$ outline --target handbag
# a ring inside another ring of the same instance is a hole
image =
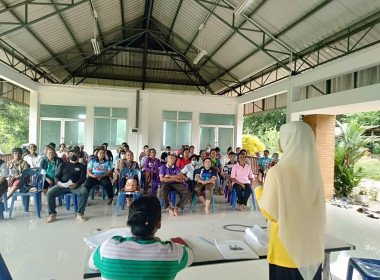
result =
[[[137,185],[137,181],[134,179],[130,179],[132,178],[128,179],[127,179],[126,183],[122,191],[129,192],[139,192],[139,187]]]

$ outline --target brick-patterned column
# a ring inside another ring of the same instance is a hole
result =
[[[333,197],[334,187],[334,165],[335,143],[335,131],[336,115],[308,115],[303,117],[303,121],[311,126],[315,134],[316,138],[316,143],[322,177],[324,182],[325,196],[327,199],[331,199]]]

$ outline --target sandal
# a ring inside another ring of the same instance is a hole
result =
[[[374,219],[378,219],[380,218],[373,215],[374,214],[370,214],[366,216]]]
[[[362,213],[364,212],[363,208],[359,208],[358,207],[357,212]]]

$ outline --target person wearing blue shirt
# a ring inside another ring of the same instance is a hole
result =
[[[105,150],[99,150],[96,157],[89,162],[87,169],[87,173],[88,177],[86,181],[85,185],[89,193],[94,186],[99,185],[103,186],[107,193],[109,199],[107,203],[108,205],[112,204],[114,194],[112,184],[110,178],[113,172],[112,169],[111,162],[105,159]]]
[[[271,163],[271,158],[269,158],[269,152],[268,150],[264,150],[264,157],[262,157],[260,158],[258,163],[259,167],[259,169],[258,173],[260,173],[262,174],[262,178],[265,177],[266,172],[270,163]]]

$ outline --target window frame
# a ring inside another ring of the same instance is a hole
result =
[[[165,138],[164,131],[164,122],[172,122],[177,124],[176,127],[176,132],[175,139],[176,147],[170,147],[173,149],[178,149],[182,147],[177,147],[178,145],[178,123],[189,123],[190,125],[190,141],[191,143],[192,135],[192,126],[193,112],[183,111],[164,110],[162,112],[162,142],[161,147],[163,150],[165,149],[167,145],[164,144],[164,136]],[[164,113],[165,111],[167,112],[169,111],[176,112],[176,120],[172,119],[165,119],[164,117]],[[180,120],[179,117],[180,112],[183,113],[191,113],[191,119],[189,120]],[[191,144],[190,142],[189,145]]]

